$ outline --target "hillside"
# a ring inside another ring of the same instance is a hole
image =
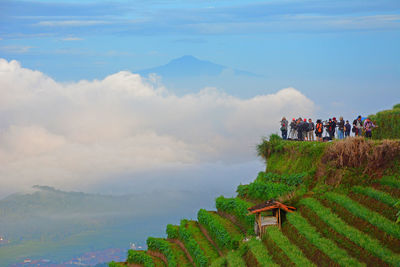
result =
[[[361,137],[326,143],[284,141],[275,135],[263,140],[258,146],[258,153],[266,162],[266,171],[260,173],[252,183],[238,186],[236,198],[217,197],[215,211],[199,210],[196,222],[183,219],[179,225],[168,225],[166,230],[167,238],[147,238],[148,251],[129,251],[126,263],[110,263],[110,266],[192,266],[391,266],[400,266],[400,224],[396,224],[398,209],[397,204],[400,200],[400,140],[387,140],[382,130],[381,140],[368,140]],[[283,214],[282,229],[275,226],[267,227],[261,239],[255,238],[254,231],[254,215],[248,215],[248,207],[270,199],[274,199],[297,208],[296,212]],[[388,119],[386,115],[392,116],[393,111],[386,114],[377,113],[377,117],[381,116],[379,124]],[[395,116],[392,120],[400,121],[400,116]]]

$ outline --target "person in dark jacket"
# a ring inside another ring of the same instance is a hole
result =
[[[329,118],[329,119],[326,125],[325,125],[327,133],[329,134],[329,140],[333,140],[334,131],[333,130],[334,126],[335,126],[331,118]]]
[[[346,120],[346,124],[344,126],[345,132],[344,130],[345,138],[346,138],[350,136],[351,126],[352,125],[350,125],[348,120]]]
[[[361,116],[360,114],[353,122],[353,130],[352,130],[355,134],[355,136],[361,136],[362,134],[362,130],[363,126]]]
[[[297,124],[295,118],[293,118],[291,124],[290,122],[290,127],[289,138],[292,139],[292,140],[297,138],[297,133],[296,135],[297,129]]]
[[[332,134],[332,138],[331,140],[335,139],[335,135],[336,129],[338,123],[335,116],[334,118],[333,116],[332,122],[333,126],[332,129],[333,133]]]
[[[342,116],[341,116],[338,123],[338,132],[337,130],[338,135],[338,139],[343,139],[344,137],[344,129],[345,121],[344,121]]]
[[[299,141],[303,141],[304,140],[303,131],[303,122],[301,118],[300,117],[297,121],[297,131],[298,139]]]

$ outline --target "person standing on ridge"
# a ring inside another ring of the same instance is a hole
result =
[[[336,128],[338,123],[335,116],[334,118],[333,116],[332,122],[333,126],[332,129],[333,133],[332,136],[332,140],[336,139],[335,138],[335,136]]]
[[[350,136],[351,126],[352,125],[350,125],[348,120],[346,120],[345,129],[344,127],[345,131],[345,138],[349,137]]]
[[[322,121],[319,118],[316,123],[315,129],[315,133],[317,141],[322,141],[323,127]]]
[[[367,118],[364,123],[364,126],[363,126],[365,133],[365,137],[368,138],[372,138],[372,129],[376,127],[370,119],[371,118]]]
[[[303,130],[302,123],[303,123],[301,118],[302,117],[298,118],[297,123],[297,133],[298,139],[299,141],[303,141],[304,139],[303,134]]]
[[[308,129],[308,140],[310,141],[314,141],[314,132],[315,128],[314,121],[313,123],[311,117],[308,121],[309,126]]]
[[[287,139],[288,123],[288,122],[285,117],[283,117],[280,123],[281,123],[281,127],[280,129],[282,134],[282,138],[285,140]]]
[[[342,116],[341,116],[339,121],[338,124],[338,139],[340,140],[344,138],[344,133],[345,123]]]
[[[362,129],[363,125],[362,124],[361,115],[359,115],[353,122],[353,131],[355,134],[355,136],[360,136],[362,133]]]
[[[304,118],[304,121],[302,123],[302,130],[303,140],[308,141],[308,131],[309,125],[306,118]]]
[[[293,118],[291,123],[290,124],[290,129],[289,138],[293,140],[297,138],[296,132],[297,130],[297,126],[295,118]]]

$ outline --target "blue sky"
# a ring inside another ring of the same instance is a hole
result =
[[[235,164],[258,161],[253,148],[261,136],[278,131],[280,117],[311,116],[315,119],[342,116],[350,120],[359,114],[368,115],[400,102],[400,0],[314,1],[179,1],[12,1],[2,0],[0,6],[0,142],[6,150],[0,151],[9,166],[0,176],[29,177],[20,184],[40,183],[58,187],[64,185],[61,180],[52,182],[51,177],[71,177],[71,184],[82,176],[92,176],[91,182],[119,175],[126,177],[135,172],[154,174],[154,152],[159,144],[168,148],[157,154],[160,165],[176,170],[182,165],[205,166],[211,162]],[[260,75],[256,77],[236,76],[228,71],[218,78],[200,77],[201,89],[195,80],[179,79],[192,95],[174,95],[174,83],[167,83],[169,77],[137,77],[132,72],[163,65],[184,55],[190,55],[235,69],[248,71]],[[86,163],[68,161],[76,155],[93,157],[93,162]],[[125,153],[142,163],[133,168],[134,164],[121,160],[127,157]],[[36,173],[22,173],[30,165],[41,166]],[[96,158],[102,148],[110,158]],[[92,166],[101,166],[98,174]],[[16,157],[21,164],[11,164]],[[103,116],[101,123],[97,119],[98,113]],[[59,164],[64,165],[59,168],[47,168]],[[50,159],[65,158],[56,163]],[[143,147],[136,147],[137,142],[143,142]],[[108,168],[104,161],[113,163]]]

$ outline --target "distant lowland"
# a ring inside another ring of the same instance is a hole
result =
[[[145,238],[154,231],[163,234],[159,230],[160,221],[166,221],[176,220],[177,215],[177,208],[182,198],[186,199],[188,208],[182,207],[182,210],[190,211],[191,207],[196,201],[188,197],[192,193],[186,192],[154,192],[159,197],[155,198],[148,194],[114,196],[76,192],[67,192],[47,186],[35,185],[30,193],[17,193],[0,200],[0,266],[7,266],[28,260],[32,261],[45,260],[54,263],[61,263],[75,258],[86,253],[98,251],[107,251],[111,256],[103,261],[109,261],[117,258],[112,256],[116,248],[122,249],[123,253],[131,246],[145,246]],[[159,199],[165,199],[164,203],[159,203]],[[42,261],[41,266],[46,264]]]

